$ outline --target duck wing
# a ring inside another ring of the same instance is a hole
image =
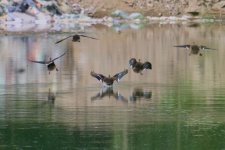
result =
[[[175,45],[174,47],[182,48],[186,48],[190,49],[191,47],[191,45]]]
[[[27,59],[30,61],[34,63],[47,64],[49,62],[43,61],[39,61]]]
[[[202,49],[205,50],[203,49],[210,50],[215,50],[217,49],[210,48],[206,46],[202,45],[199,46],[201,50]]]
[[[100,81],[104,81],[102,80],[106,77],[104,75],[95,73],[94,71],[91,71],[90,75],[94,77]]]
[[[73,35],[71,35],[67,37],[60,40],[54,43],[57,44],[71,37],[73,37]]]
[[[54,61],[59,58],[65,55],[67,51],[65,52],[61,55],[53,59],[52,61]]]
[[[118,83],[119,79],[120,81],[122,77],[128,73],[128,69],[126,69],[123,71],[118,73],[113,76],[114,80],[116,80]]]
[[[97,38],[92,37],[84,35],[80,35],[79,33],[79,37],[80,36],[93,39],[98,40]]]

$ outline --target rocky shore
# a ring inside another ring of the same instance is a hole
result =
[[[225,1],[223,0],[112,0],[103,0],[105,1],[99,0],[72,0],[68,1],[69,5],[77,4],[84,8],[92,8],[92,15],[96,17],[103,17],[107,15],[111,15],[109,14],[116,9],[125,10],[123,11],[132,12],[140,12],[144,14],[142,15],[149,16],[172,16],[183,15],[187,13],[188,12],[197,12],[201,15],[220,14],[225,14]]]
[[[61,31],[66,28],[75,28],[76,24],[87,26],[95,24],[104,24],[108,26],[115,26],[123,23],[142,24],[148,22],[161,21],[159,22],[176,21],[204,21],[211,22],[221,20],[223,20],[225,15],[225,1],[221,0],[149,0],[99,0],[64,0],[60,1],[54,0],[15,0],[11,1],[5,0],[0,0],[0,31],[16,31],[20,32],[27,31],[47,31]],[[68,25],[72,25],[72,27],[68,27]]]

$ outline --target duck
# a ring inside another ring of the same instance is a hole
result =
[[[58,68],[56,66],[54,61],[60,58],[66,54],[66,52],[64,52],[64,53],[57,57],[53,59],[50,57],[49,61],[38,61],[29,59],[29,61],[34,62],[32,63],[36,63],[45,64],[46,65],[50,75],[50,71],[53,71],[55,69],[57,72],[58,70]]]
[[[204,50],[215,50],[217,49],[210,48],[206,46],[202,45],[198,45],[194,44],[192,45],[176,45],[173,47],[182,48],[186,48],[187,50],[191,50],[189,54],[190,56],[191,54],[198,55],[199,53],[199,57],[200,56],[204,55],[199,51]]]
[[[97,40],[97,38],[92,37],[80,34],[73,34],[75,35],[71,35],[56,42],[54,43],[57,44],[71,37],[72,37],[72,41],[75,42],[80,42],[80,38],[83,37],[89,38]]]
[[[122,78],[124,76],[128,73],[128,69],[126,69],[123,71],[118,73],[111,77],[110,75],[107,77],[101,74],[97,73],[96,73],[93,71],[92,70],[90,74],[93,78],[94,77],[97,79],[102,82],[103,86],[108,87],[114,86],[113,85],[114,81],[115,81],[119,82]]]
[[[138,62],[135,58],[131,58],[129,61],[129,64],[132,69],[135,73],[140,73],[142,76],[143,73],[141,72],[147,69],[152,69],[152,64],[148,61],[147,61],[143,63],[142,63],[139,58]]]

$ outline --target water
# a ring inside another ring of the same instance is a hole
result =
[[[225,55],[224,46],[224,26],[220,24],[204,24],[194,27],[187,24],[183,25],[179,24],[153,24],[137,30],[126,29],[121,32],[117,32],[111,28],[107,28],[103,26],[95,26],[84,30],[100,40],[81,38],[81,43],[73,43],[69,39],[55,46],[54,42],[70,34],[67,33],[47,33],[14,35],[16,34],[1,35],[0,40],[1,47],[0,52],[1,57],[0,62],[0,149],[121,149],[125,150],[140,149],[173,150],[190,149],[194,150],[207,149],[221,150],[225,149],[225,96],[224,59]],[[115,83],[113,89],[103,89],[97,79],[90,76],[90,70],[107,75],[113,75],[128,67],[128,61],[131,57],[152,62],[153,69],[145,72],[141,75],[134,73],[130,68],[128,74],[122,78],[121,82]],[[193,42],[217,49],[203,52],[203,56],[195,55],[189,55],[189,51],[172,47],[181,44],[192,44]],[[53,71],[49,73],[45,65],[28,62],[28,59],[43,60],[49,57],[55,58],[67,50],[66,55],[55,61],[59,71]]]

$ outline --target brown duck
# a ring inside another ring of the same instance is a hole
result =
[[[114,81],[118,81],[117,82],[121,80],[123,76],[127,74],[128,72],[128,70],[126,69],[123,71],[118,73],[111,77],[110,75],[107,77],[101,74],[96,73],[93,71],[92,70],[90,74],[92,74],[90,75],[94,77],[103,83],[103,86],[107,86],[109,87],[113,85]]]
[[[93,39],[98,40],[96,38],[84,35],[80,34],[73,34],[75,35],[71,35],[56,42],[54,43],[57,44],[67,39],[72,37],[72,41],[75,42],[80,42],[81,37],[84,37]]]
[[[50,75],[50,71],[53,71],[55,68],[57,72],[58,70],[58,69],[55,64],[54,61],[58,59],[66,54],[66,52],[63,53],[63,54],[53,59],[51,59],[51,56],[49,61],[42,61],[30,60],[30,59],[28,60],[34,63],[46,64],[44,65],[46,65]]]

